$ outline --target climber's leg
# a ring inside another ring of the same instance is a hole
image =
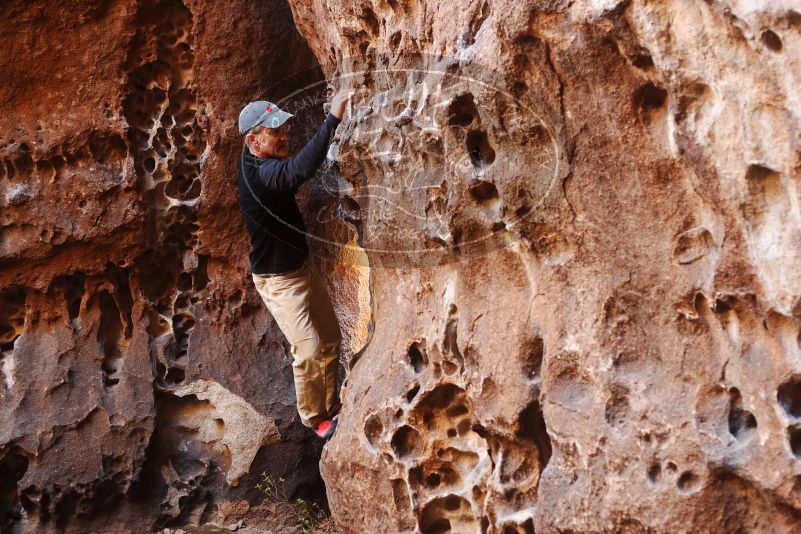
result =
[[[314,266],[310,264],[312,284],[310,308],[313,322],[317,327],[321,339],[322,349],[320,355],[320,362],[324,379],[326,395],[326,409],[328,413],[337,406],[339,401],[337,385],[337,380],[339,361],[339,351],[341,343],[341,337],[340,328],[324,280]]]
[[[312,278],[308,258],[301,269],[285,274],[269,276],[253,275],[254,284],[282,332],[290,343],[293,359],[293,370],[298,410],[302,423],[306,426],[313,428],[325,418],[329,407],[327,379],[321,366],[321,358],[323,351],[323,344],[317,327],[314,323],[310,306],[312,287]]]

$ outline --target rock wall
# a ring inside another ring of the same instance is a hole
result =
[[[334,517],[347,532],[792,532],[801,528],[801,214],[801,83],[801,12],[792,2],[582,1],[319,1],[291,1],[295,22],[334,85],[358,87],[352,113],[340,129],[339,162],[360,242],[369,260],[373,331],[365,350],[351,363],[340,426],[323,455],[322,468]]]
[[[0,69],[4,79],[0,89],[0,528],[4,532],[146,532],[165,526],[234,522],[261,499],[255,487],[262,472],[287,479],[281,490],[290,496],[318,485],[319,442],[298,424],[288,348],[250,281],[247,235],[238,209],[235,176],[241,141],[235,121],[242,106],[293,74],[299,84],[320,77],[316,61],[294,26],[288,4],[180,0],[35,2],[11,1],[0,4]],[[286,96],[273,87],[270,98]]]

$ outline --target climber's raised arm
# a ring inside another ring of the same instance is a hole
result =
[[[331,108],[317,132],[311,137],[297,154],[290,158],[288,140],[290,125],[287,121],[292,115],[281,110],[270,103],[253,103],[265,109],[255,108],[250,124],[256,124],[250,127],[246,135],[246,140],[252,154],[261,160],[258,167],[258,178],[268,191],[294,191],[306,180],[311,177],[324,159],[334,131],[344,115],[345,108],[353,93],[342,91],[332,99]]]

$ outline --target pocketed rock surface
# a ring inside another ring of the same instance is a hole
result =
[[[348,377],[339,429],[323,455],[323,472],[334,517],[349,532],[789,532],[801,529],[801,261],[801,121],[801,16],[790,2],[577,1],[573,2],[291,1],[295,20],[327,75],[358,90],[350,118],[343,127],[339,164],[360,212],[359,232],[370,262],[373,332]]]

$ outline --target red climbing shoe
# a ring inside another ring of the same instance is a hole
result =
[[[333,434],[336,428],[337,424],[336,419],[327,419],[322,421],[315,427],[314,431],[317,436],[327,441]]]

